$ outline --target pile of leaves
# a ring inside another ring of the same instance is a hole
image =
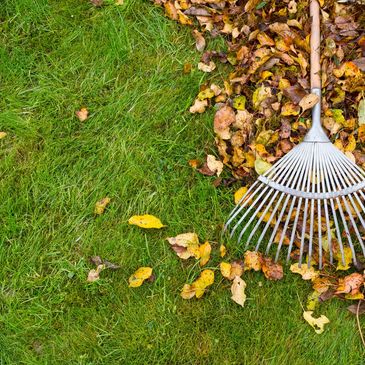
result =
[[[309,68],[310,48],[310,33],[309,2],[300,0],[264,1],[258,0],[238,1],[206,0],[153,0],[157,4],[164,7],[167,16],[185,25],[192,26],[197,48],[202,54],[201,61],[197,66],[202,72],[214,72],[218,63],[231,64],[230,72],[222,85],[213,83],[201,85],[201,90],[189,111],[200,114],[213,105],[217,109],[214,119],[214,129],[218,150],[224,164],[229,167],[236,178],[250,180],[270,167],[272,163],[287,153],[302,140],[311,124],[310,109],[315,101],[310,94]],[[354,161],[361,166],[365,166],[365,103],[364,99],[365,83],[364,71],[365,67],[365,8],[361,5],[340,4],[332,0],[321,3],[323,43],[321,53],[323,95],[322,99],[323,121],[326,130],[332,141]],[[221,36],[226,40],[227,52],[216,50],[204,51],[208,39]]]

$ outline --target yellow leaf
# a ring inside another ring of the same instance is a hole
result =
[[[200,255],[200,265],[201,267],[205,265],[209,260],[210,259],[211,247],[210,243],[207,240],[204,244],[200,245],[199,249]]]
[[[303,314],[304,319],[312,326],[317,334],[319,334],[323,333],[324,329],[324,325],[330,322],[328,318],[326,316],[322,315],[318,318],[314,318],[312,315],[313,311],[304,311]]]
[[[111,199],[108,197],[106,197],[102,199],[95,204],[94,212],[96,215],[100,215],[104,213],[105,210],[107,205],[110,203]]]
[[[344,247],[343,251],[344,253],[345,266],[344,264],[343,266],[342,260],[342,256],[340,250],[337,251],[335,255],[335,259],[336,258],[338,262],[336,270],[342,270],[344,271],[349,269],[352,261],[352,252],[350,247]]]
[[[299,106],[298,106],[293,103],[288,102],[282,106],[281,113],[282,116],[294,116],[299,115],[300,110]]]
[[[314,291],[308,296],[307,301],[307,306],[306,304],[307,310],[313,311],[318,304],[319,303],[319,299],[320,293],[316,291]]]
[[[183,259],[187,259],[193,256],[198,259],[200,258],[199,240],[197,234],[189,232],[190,233],[186,233],[180,234],[175,237],[171,237],[167,238],[168,241],[172,247],[179,257]]]
[[[2,139],[6,137],[7,135],[7,133],[6,132],[0,131],[0,139]]]
[[[353,294],[349,293],[345,295],[345,299],[352,300],[363,300],[364,298],[364,294],[360,292],[359,293]]]
[[[100,272],[104,270],[105,269],[105,265],[103,264],[99,264],[96,269],[93,269],[89,271],[87,281],[90,282],[98,281]]]
[[[206,270],[202,271],[201,276],[192,284],[195,289],[195,296],[198,298],[202,297],[207,287],[213,284],[214,282],[214,272],[211,270]]]
[[[208,88],[204,90],[200,92],[199,91],[198,98],[200,100],[209,99],[215,96],[215,94],[213,90],[209,88]]]
[[[242,95],[237,97],[233,100],[233,107],[238,110],[245,110],[246,98],[246,97]]]
[[[226,262],[221,262],[220,265],[220,269],[222,276],[228,279],[230,277],[231,269],[231,264]]]
[[[152,215],[146,214],[147,215],[136,216],[132,216],[128,221],[128,223],[132,225],[136,225],[142,228],[150,229],[151,228],[155,228],[159,229],[166,226],[156,217]]]
[[[260,271],[261,269],[261,257],[260,253],[253,251],[246,251],[244,255],[244,271],[252,270],[256,271]]]
[[[332,284],[330,280],[327,278],[321,278],[319,277],[313,280],[313,289],[320,294],[324,293],[325,292],[329,289]]]
[[[129,279],[129,287],[133,287],[133,288],[141,286],[145,280],[151,277],[152,273],[152,268],[148,267],[140,267]]]
[[[356,140],[354,136],[354,135],[350,134],[352,135],[349,135],[348,139],[348,143],[346,147],[345,146],[345,151],[347,152],[351,152],[355,150],[356,146]]]
[[[79,110],[75,112],[75,113],[77,117],[81,122],[85,121],[88,117],[88,113],[89,113],[87,109],[83,107]]]
[[[299,262],[294,264],[290,266],[290,271],[294,272],[292,273],[297,273],[301,275],[303,280],[312,280],[316,279],[319,275],[319,272],[314,269],[313,267],[308,268],[308,265],[306,264],[302,264],[300,268],[299,266]]]
[[[183,299],[190,299],[194,297],[195,295],[195,290],[193,286],[189,284],[185,284],[182,289],[181,294],[180,294]]]
[[[227,251],[225,246],[222,244],[220,246],[220,257],[222,258],[226,255],[226,251]]]
[[[235,302],[243,307],[246,300],[246,296],[245,291],[246,285],[245,281],[238,276],[235,276],[231,288],[231,292],[232,294],[231,299]]]
[[[255,171],[260,175],[264,174],[265,172],[269,170],[272,166],[270,163],[263,160],[259,158],[258,157],[255,161]]]
[[[239,188],[234,194],[234,201],[236,205],[239,203],[242,198],[246,193],[248,190],[247,186],[246,186]]]

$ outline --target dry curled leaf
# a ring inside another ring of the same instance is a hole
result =
[[[99,264],[96,269],[93,269],[89,271],[87,279],[87,282],[94,282],[98,280],[99,280],[100,277],[99,276],[102,270],[103,271],[105,269],[105,265],[103,264]]]
[[[75,112],[76,115],[78,119],[82,122],[85,122],[83,121],[87,120],[89,112],[88,112],[87,108],[84,107],[79,110]]]
[[[330,322],[328,318],[326,316],[322,315],[318,318],[314,318],[313,315],[312,317],[313,311],[304,311],[303,314],[304,319],[311,325],[317,334],[319,334],[323,333],[324,329],[324,325]]]
[[[204,72],[209,73],[213,71],[216,67],[216,64],[212,61],[211,60],[208,64],[201,62],[198,63],[198,69]]]
[[[199,114],[203,113],[208,105],[208,100],[206,99],[202,100],[196,99],[193,105],[189,108],[190,113],[199,113]]]
[[[364,284],[364,276],[359,273],[354,273],[339,279],[339,283],[336,292],[336,294],[343,294],[341,293],[355,295],[359,293]]]
[[[99,215],[103,214],[108,204],[110,203],[111,199],[108,197],[106,197],[102,199],[95,204],[94,213],[94,214]]]
[[[319,102],[319,96],[311,93],[306,95],[300,100],[299,105],[302,109],[302,111],[304,111],[310,109]]]
[[[261,266],[262,257],[260,253],[255,251],[246,251],[244,255],[244,271],[252,270],[256,271],[260,271],[262,267]]]
[[[235,276],[231,288],[231,292],[232,294],[231,299],[235,302],[243,307],[246,300],[246,296],[245,291],[246,285],[245,281],[238,276]]]
[[[160,220],[160,219],[152,215],[147,214],[145,215],[137,216],[132,216],[127,222],[131,225],[136,225],[142,228],[149,229],[154,228],[159,229],[165,227]]]
[[[196,42],[196,49],[200,52],[202,52],[204,49],[206,45],[206,43],[205,39],[201,33],[197,30],[195,28],[192,33],[194,38]]]
[[[272,280],[281,280],[283,277],[283,267],[279,263],[275,263],[271,258],[268,258],[262,257],[261,262],[262,267],[262,271],[267,279]]]
[[[145,280],[149,279],[151,276],[153,271],[151,267],[141,267],[132,275],[130,276],[129,281],[129,287],[131,287],[133,288],[141,286]]]
[[[181,259],[187,259],[191,257],[200,258],[199,240],[196,233],[188,232],[190,233],[186,233],[180,234],[175,237],[170,237],[166,239],[170,244],[172,248]]]
[[[308,268],[308,265],[306,264],[302,264],[300,268],[299,265],[299,263],[295,263],[290,266],[290,271],[294,273],[297,273],[301,275],[303,280],[312,280],[316,279],[319,275],[319,272],[315,270],[312,266]]]

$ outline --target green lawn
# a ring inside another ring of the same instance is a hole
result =
[[[322,335],[318,335],[303,321],[300,301],[305,302],[311,286],[298,276],[286,273],[282,281],[275,283],[267,282],[260,273],[245,273],[248,298],[244,309],[231,301],[229,285],[217,271],[215,284],[201,300],[183,301],[179,294],[184,283],[193,280],[199,273],[199,268],[191,261],[181,263],[163,238],[195,230],[202,241],[207,239],[213,242],[215,254],[208,267],[215,267],[220,262],[217,253],[221,225],[232,207],[232,189],[212,187],[213,178],[200,176],[188,166],[187,160],[215,153],[211,111],[203,115],[190,115],[188,110],[205,76],[195,68],[189,76],[182,73],[184,63],[196,64],[199,60],[190,31],[165,18],[162,12],[147,1],[127,0],[123,6],[110,5],[96,9],[86,0],[1,0],[0,7],[0,130],[9,133],[0,143],[0,220],[0,364],[272,364],[329,364],[360,365],[365,361],[354,317],[346,311],[347,303],[336,300],[322,304],[317,313],[326,315],[331,321]],[[86,280],[92,254],[122,265],[119,271],[103,271],[101,281],[89,284]],[[157,215],[168,227],[159,231],[146,231],[126,224],[131,215],[146,213]],[[152,266],[156,275],[156,282],[134,289],[128,288],[127,278],[141,265]],[[113,201],[103,216],[95,218],[93,212],[95,202],[106,195]],[[73,114],[80,106],[87,106],[91,117],[82,124]],[[240,258],[241,253],[233,242],[228,244],[230,258]],[[221,76],[217,72],[214,77],[219,82]]]

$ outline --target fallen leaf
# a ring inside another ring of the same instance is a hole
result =
[[[91,4],[96,7],[101,7],[103,5],[104,1],[105,0],[90,0]]]
[[[208,176],[212,176],[216,174],[218,176],[222,173],[224,164],[219,160],[217,160],[215,156],[211,155],[207,155],[205,164],[202,168],[198,169],[199,172],[203,174]]]
[[[205,243],[199,246],[200,258],[200,265],[201,267],[205,265],[209,260],[210,259],[211,247],[210,243],[207,240]]]
[[[94,214],[99,215],[103,214],[108,204],[110,203],[111,199],[108,197],[106,197],[102,199],[95,204],[94,213]]]
[[[312,291],[314,292],[310,293],[307,299],[306,309],[309,311],[313,311],[317,306],[319,303],[319,298],[320,294],[316,291]]]
[[[326,316],[322,315],[318,318],[314,318],[313,315],[312,317],[313,311],[304,311],[303,314],[304,319],[312,326],[317,334],[319,334],[323,333],[325,324],[330,323],[329,319]]]
[[[360,292],[360,288],[363,287],[364,283],[364,276],[359,273],[354,273],[339,279],[339,283],[335,294],[340,294],[344,293],[345,294],[349,293],[352,295],[354,295]]]
[[[101,270],[102,272],[105,268],[105,265],[103,264],[99,264],[96,269],[93,269],[89,271],[87,279],[87,282],[94,282],[98,280],[99,280],[100,277],[99,277]]]
[[[365,99],[363,99],[359,102],[358,109],[358,122],[360,126],[365,124]]]
[[[198,69],[204,72],[208,73],[213,71],[216,67],[215,63],[212,61],[210,61],[209,64],[208,64],[201,62],[198,63]]]
[[[91,258],[90,256],[90,261],[96,265],[96,266],[100,265],[104,265],[106,269],[116,270],[120,268],[120,265],[117,265],[101,258],[100,256],[92,256]]]
[[[195,28],[192,33],[194,38],[196,42],[196,49],[200,52],[202,52],[204,49],[206,45],[206,43],[205,39],[201,33],[197,30]]]
[[[263,272],[265,277],[270,280],[279,280],[283,278],[283,267],[278,263],[273,262],[272,258],[267,258],[263,257],[261,258],[262,272]]]
[[[148,267],[140,267],[129,279],[129,287],[136,288],[134,287],[138,287],[142,285],[144,281],[150,278],[152,274],[152,268]]]
[[[313,108],[319,101],[319,96],[311,93],[304,96],[299,103],[299,105],[302,109],[303,113],[306,110]]]
[[[7,135],[7,133],[6,132],[0,131],[0,139],[2,139],[6,137]]]
[[[312,286],[314,290],[321,294],[327,291],[332,285],[331,281],[328,278],[324,278],[318,277],[314,279],[313,282]]]
[[[76,115],[78,119],[82,122],[84,122],[88,117],[88,113],[89,113],[87,109],[84,107],[79,110],[75,112]]]
[[[221,262],[220,265],[220,269],[222,276],[228,279],[229,279],[231,272],[231,264],[226,262]]]
[[[131,225],[136,225],[142,228],[149,229],[154,228],[159,229],[165,227],[160,220],[156,217],[152,215],[147,214],[145,215],[137,216],[132,216],[127,222]]]
[[[234,201],[236,205],[239,204],[239,203],[243,197],[247,192],[248,190],[247,186],[246,186],[239,188],[234,194]]]
[[[360,306],[358,303],[356,303],[351,305],[346,308],[352,313],[356,315],[358,311],[359,315],[360,315],[365,313],[365,301],[361,300]]]
[[[188,163],[192,168],[197,169],[197,168],[200,164],[199,160],[193,159],[194,160],[189,160]]]
[[[244,254],[244,271],[252,270],[256,271],[260,271],[262,267],[261,262],[262,258],[260,253],[255,251],[246,251]]]
[[[231,299],[235,302],[243,307],[246,300],[246,296],[245,291],[246,285],[245,281],[238,276],[235,276],[231,288],[231,292],[232,294]]]
[[[236,116],[233,109],[229,106],[225,105],[217,111],[214,117],[214,131],[220,138],[225,139],[230,139],[231,135],[229,128],[231,124],[233,124],[236,120]]]
[[[188,232],[190,233],[186,233],[180,234],[175,237],[171,237],[167,238],[168,241],[172,247],[179,257],[183,259],[187,259],[193,256],[198,259],[200,258],[199,240],[196,233]]]
[[[352,262],[352,251],[350,247],[345,247],[343,248],[344,258],[344,263],[343,265],[342,259],[342,255],[340,251],[336,252],[335,256],[337,260],[338,261],[336,270],[341,270],[345,271],[349,269]]]
[[[203,113],[208,105],[208,100],[206,99],[202,100],[196,99],[193,105],[189,108],[189,112],[194,114],[195,113],[199,113],[199,114]]]
[[[290,266],[290,271],[294,273],[297,273],[301,275],[303,280],[312,280],[316,279],[319,275],[319,272],[315,270],[312,266],[309,269],[307,264],[302,264],[300,268],[299,265],[299,263],[295,263]]]
[[[255,172],[256,170],[257,174],[262,175],[269,170],[272,166],[272,164],[263,160],[259,158],[258,157],[255,161]]]
[[[222,244],[220,246],[220,257],[223,258],[226,254],[227,251],[225,246]]]
[[[246,97],[242,95],[237,97],[233,100],[233,107],[238,110],[245,110],[246,101]]]
[[[214,272],[211,270],[207,269],[202,271],[200,277],[191,284],[185,284],[181,293],[182,298],[185,299],[190,299],[194,297],[194,296],[197,298],[201,298],[205,292],[207,287],[208,287],[214,283]]]

